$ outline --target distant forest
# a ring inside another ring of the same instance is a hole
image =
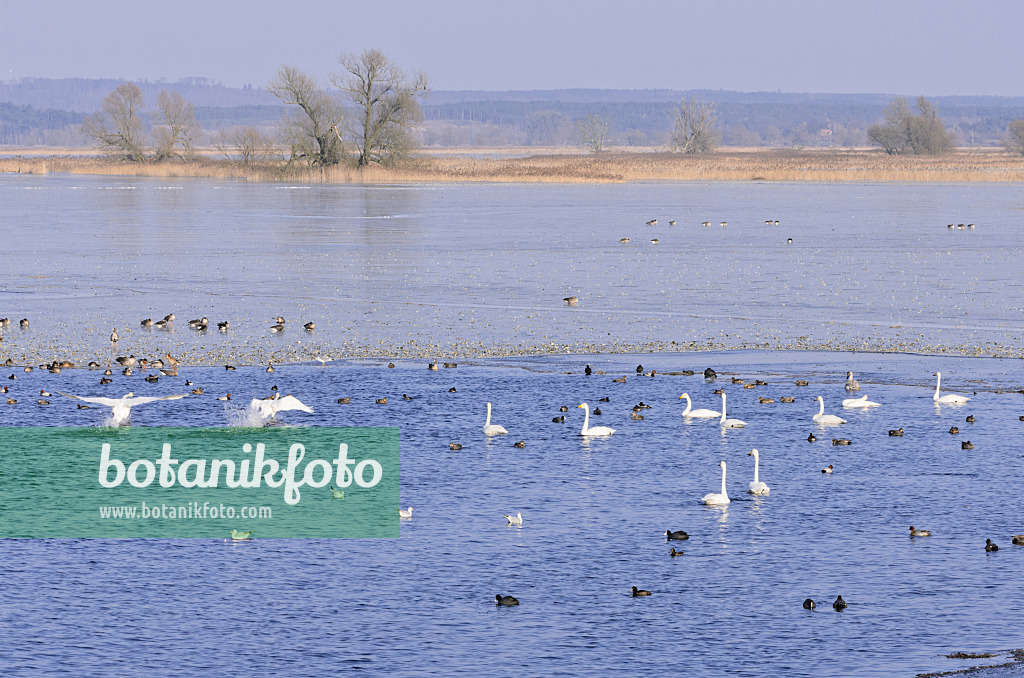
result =
[[[561,146],[576,144],[576,121],[594,114],[609,122],[608,144],[613,146],[660,147],[669,143],[676,108],[683,97],[699,96],[715,104],[724,146],[829,147],[867,146],[866,128],[882,119],[884,110],[896,94],[811,94],[764,92],[581,89],[575,90],[493,91],[433,91],[423,106],[424,121],[419,131],[420,142],[427,147]],[[92,144],[78,129],[85,116],[99,109],[101,100],[123,81],[109,79],[25,79],[0,83],[0,145],[85,146]],[[246,125],[272,133],[286,109],[271,93],[260,87],[231,88],[205,78],[191,78],[176,82],[138,82],[146,101],[154,106],[159,90],[177,91],[195,106],[195,115],[203,130],[210,133]],[[959,146],[999,146],[1010,121],[1024,118],[1024,97],[930,97],[947,127],[955,132]],[[919,93],[905,93],[911,100]]]

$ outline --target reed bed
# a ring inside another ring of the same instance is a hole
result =
[[[594,155],[551,153],[524,156],[476,157],[458,154],[423,153],[392,167],[373,166],[361,169],[345,165],[313,169],[280,163],[251,167],[224,160],[201,158],[193,162],[135,163],[97,157],[75,156],[24,156],[0,158],[0,172],[38,174],[59,173],[178,178],[228,178],[264,182],[384,184],[402,182],[522,182],[583,183],[657,181],[904,182],[1024,182],[1024,157],[995,149],[963,150],[944,157],[912,157],[888,156],[877,150],[830,150],[730,149],[699,156],[652,152],[611,152]]]

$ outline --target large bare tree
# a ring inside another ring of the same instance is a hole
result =
[[[700,97],[694,96],[688,102],[684,97],[675,113],[672,140],[673,147],[684,153],[704,153],[713,151],[719,144],[721,136],[716,117],[716,108],[714,103],[705,102]]]
[[[158,96],[158,108],[157,117],[161,124],[154,129],[155,145],[155,160],[163,160],[177,155],[186,160],[192,159],[194,145],[200,133],[200,128],[194,114],[194,106],[179,93],[162,89]]]
[[[410,76],[379,50],[369,48],[360,54],[342,54],[338,60],[344,71],[332,77],[331,81],[356,109],[348,128],[358,152],[358,166],[365,166],[373,162],[385,164],[406,155],[413,145],[412,126],[423,118],[417,99],[427,93],[429,86],[428,77],[420,71]]]
[[[283,102],[297,107],[282,123],[283,136],[290,147],[293,158],[303,158],[313,165],[334,165],[342,159],[344,145],[338,128],[343,120],[343,105],[337,98],[319,85],[315,78],[291,66],[283,66],[267,88]]]
[[[123,83],[105,97],[101,103],[101,110],[85,119],[82,126],[83,133],[97,141],[101,148],[124,152],[130,159],[141,162],[145,162],[145,132],[141,114],[144,104],[142,92],[135,83]]]
[[[242,126],[219,132],[214,138],[214,146],[226,159],[236,161],[245,166],[254,166],[268,161],[275,157],[276,151],[273,138],[259,129],[249,126]]]
[[[576,127],[578,142],[592,152],[597,153],[601,152],[604,148],[606,138],[610,128],[610,124],[606,117],[591,114],[584,118],[580,119],[576,121]]]
[[[1003,139],[1003,145],[1008,151],[1024,155],[1024,120],[1018,119],[1009,123],[1006,136]]]
[[[904,97],[896,97],[886,108],[884,114],[884,123],[872,125],[866,131],[870,142],[881,147],[890,155],[903,154],[942,155],[953,150],[955,142],[955,134],[947,129],[938,114],[937,108],[923,96],[919,96],[913,108]]]

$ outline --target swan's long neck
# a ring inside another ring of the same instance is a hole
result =
[[[688,414],[691,410],[692,405],[691,400],[688,394],[682,394],[686,401],[686,406],[682,414],[684,416]]]
[[[824,404],[823,400],[819,395],[818,399],[820,407],[819,406],[819,411],[818,415],[819,417],[823,415],[824,413]]]
[[[724,497],[726,494],[726,466],[724,462],[722,464],[722,480],[721,493]]]
[[[937,379],[935,394],[935,397],[939,397],[940,391],[941,373],[938,372],[936,373]]]
[[[759,472],[759,456],[756,454],[754,454],[755,465],[754,474],[754,482],[756,485],[759,481],[758,470]]]
[[[723,391],[722,396],[722,414],[720,420],[721,423],[724,423],[726,420],[726,395]]]
[[[491,415],[491,411],[492,407],[490,402],[488,402],[487,405],[487,417],[485,423],[485,427],[490,425]]]
[[[584,409],[585,413],[585,418],[581,434],[585,436],[589,428],[589,406],[584,405]]]

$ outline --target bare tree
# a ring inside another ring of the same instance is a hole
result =
[[[343,154],[343,144],[339,130],[343,117],[343,108],[340,101],[320,86],[314,78],[291,66],[283,66],[268,86],[269,90],[283,102],[298,107],[282,121],[282,134],[290,147],[292,158],[303,158],[314,165],[333,165],[339,162]]]
[[[413,145],[412,126],[423,118],[417,99],[428,92],[429,84],[427,76],[422,71],[409,76],[380,50],[368,49],[360,54],[342,54],[338,60],[344,71],[332,77],[331,81],[357,109],[348,129],[358,152],[357,165],[365,166],[372,162],[388,163],[407,154]]]
[[[1007,129],[1007,133],[1003,140],[1003,145],[1008,151],[1024,155],[1024,120],[1019,119],[1010,122]]]
[[[125,153],[130,159],[141,162],[145,162],[145,134],[141,114],[144,104],[142,92],[135,83],[123,83],[103,99],[100,111],[86,118],[82,125],[83,133],[97,141],[101,148],[118,150]]]
[[[194,114],[194,106],[179,93],[162,90],[158,96],[158,109],[157,116],[161,124],[154,129],[155,145],[155,160],[167,160],[176,154],[186,160],[192,159],[194,145],[200,133],[200,128]],[[178,153],[174,152],[177,147],[181,149]]]
[[[673,147],[685,153],[704,153],[713,151],[719,144],[721,136],[715,115],[716,109],[714,103],[705,102],[699,97],[694,96],[688,101],[684,98],[676,111],[672,139]]]
[[[594,114],[590,114],[585,118],[577,120],[576,124],[578,141],[583,146],[588,147],[593,153],[598,153],[604,149],[605,141],[610,128],[610,124],[606,118]]]
[[[243,126],[219,132],[215,137],[214,146],[227,160],[237,160],[241,165],[252,166],[264,163],[274,158],[276,151],[273,137],[256,128],[249,126]]]
[[[954,148],[955,134],[947,129],[938,114],[937,108],[923,96],[918,96],[914,106],[916,114],[904,97],[896,97],[885,110],[883,123],[870,126],[866,132],[870,142],[881,147],[889,154],[908,154],[941,155],[949,152]]]

